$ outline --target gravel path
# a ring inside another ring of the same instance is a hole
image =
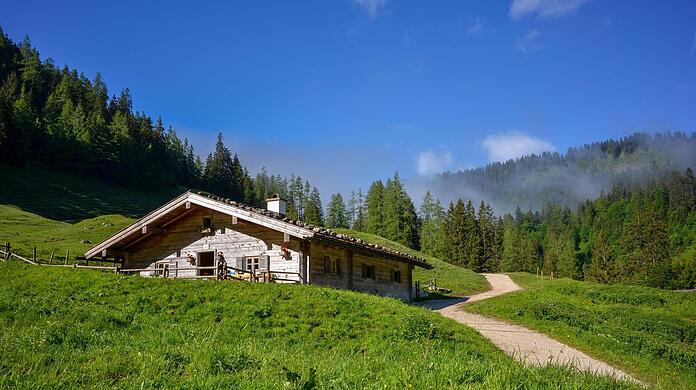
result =
[[[605,363],[592,358],[577,350],[561,343],[547,336],[519,326],[464,311],[460,306],[465,302],[477,301],[520,290],[522,289],[506,275],[496,274],[484,274],[491,286],[491,290],[467,298],[448,300],[440,300],[425,302],[425,306],[429,307],[445,316],[463,324],[470,326],[489,339],[499,348],[517,360],[528,365],[542,366],[550,363],[562,365],[571,365],[582,371],[592,372],[601,375],[606,375],[639,383],[640,382],[622,371],[614,368]]]

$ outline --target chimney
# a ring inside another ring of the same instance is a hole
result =
[[[277,194],[273,194],[270,198],[266,199],[267,205],[267,210],[275,212],[284,216],[286,212],[287,201],[281,197]]]

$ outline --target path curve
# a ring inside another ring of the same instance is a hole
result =
[[[464,311],[461,307],[464,303],[482,300],[520,290],[519,286],[506,275],[498,274],[484,274],[491,286],[490,290],[467,298],[456,300],[439,300],[425,303],[425,307],[430,307],[444,316],[471,327],[493,342],[496,346],[515,359],[528,365],[544,366],[551,363],[561,365],[572,365],[581,371],[590,372],[600,375],[605,375],[637,383],[641,382],[622,371],[602,362],[590,357],[582,352],[559,342],[545,335],[520,326]]]

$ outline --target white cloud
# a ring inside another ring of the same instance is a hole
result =
[[[546,151],[557,151],[556,147],[548,142],[518,131],[509,131],[488,136],[482,143],[487,152],[489,161],[493,162],[498,161],[505,161],[532,154],[539,154]]]
[[[469,23],[467,27],[467,33],[471,35],[481,35],[483,31],[483,23],[482,19],[478,16],[474,17],[476,18],[470,19]]]
[[[362,9],[367,13],[370,19],[375,19],[379,13],[382,9],[386,8],[387,0],[353,0],[354,4],[355,4]]]
[[[540,18],[549,18],[565,16],[576,11],[580,6],[589,0],[513,0],[509,12],[510,18],[517,19],[533,14],[537,14]]]
[[[516,49],[526,54],[540,50],[541,46],[539,40],[542,34],[537,30],[530,30],[522,36],[517,38],[515,45]]]
[[[453,163],[452,153],[446,150],[436,151],[431,149],[420,153],[417,162],[417,168],[420,175],[429,176],[443,172],[449,168]]]

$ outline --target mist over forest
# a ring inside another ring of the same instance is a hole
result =
[[[664,177],[671,171],[682,171],[688,167],[696,167],[696,133],[673,132],[656,134],[636,133],[617,140],[606,140],[568,149],[567,153],[547,152],[540,155],[531,155],[508,161],[491,163],[482,167],[439,174],[424,183],[417,184],[429,190],[445,204],[460,198],[472,200],[476,205],[482,200],[492,205],[498,215],[513,211],[518,207],[524,210],[539,210],[548,204],[557,204],[574,208],[578,203],[588,199],[594,199],[618,185],[630,188],[641,185],[649,178],[655,179]]]

